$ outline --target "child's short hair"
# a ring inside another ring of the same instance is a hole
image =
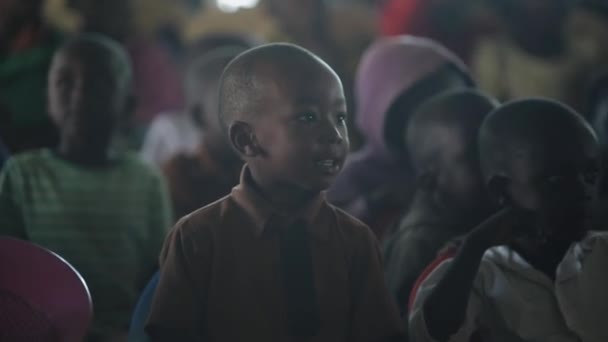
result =
[[[536,146],[548,149],[561,148],[551,145],[559,141],[570,141],[578,139],[596,139],[595,134],[590,126],[580,114],[564,104],[551,100],[539,98],[512,101],[498,108],[487,117],[482,125],[479,138],[480,158],[483,173],[486,180],[498,174],[508,175],[512,158],[516,151],[528,151]]]
[[[219,112],[223,127],[228,128],[235,119],[250,119],[258,113],[254,109],[258,82],[256,71],[259,66],[270,66],[279,70],[288,70],[294,67],[300,67],[308,65],[316,65],[335,73],[326,63],[310,51],[295,45],[286,43],[274,43],[256,47],[246,51],[235,58],[225,69],[220,82],[219,93]]]
[[[99,58],[107,60],[112,71],[118,78],[121,91],[128,92],[132,84],[132,71],[130,59],[122,45],[112,39],[100,34],[92,33],[82,33],[71,38],[61,47],[60,51],[65,51],[72,52],[77,54],[81,53],[85,53],[97,56]]]
[[[421,150],[419,147],[428,137],[429,130],[436,126],[454,126],[469,130],[473,134],[477,134],[479,128],[485,117],[498,106],[497,101],[480,92],[472,90],[463,90],[450,92],[439,95],[422,105],[412,116],[407,126],[406,141],[408,152],[412,162],[413,167],[417,169],[422,165],[431,162],[437,157],[436,154],[428,155],[428,150]]]

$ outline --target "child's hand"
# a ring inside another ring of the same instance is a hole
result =
[[[507,244],[518,238],[530,234],[534,220],[534,213],[531,211],[509,207],[499,211],[474,229],[467,238],[468,242],[481,249],[485,250],[492,247]]]

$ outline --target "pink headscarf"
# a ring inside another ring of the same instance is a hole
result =
[[[470,81],[468,70],[462,61],[444,47],[430,40],[411,36],[398,36],[382,39],[373,44],[365,53],[358,69],[355,89],[357,105],[356,124],[366,140],[366,145],[359,151],[350,156],[343,171],[328,194],[329,200],[370,225],[376,220],[371,212],[369,197],[379,192],[388,191],[401,191],[408,182],[408,168],[404,156],[397,155],[389,148],[385,136],[385,127],[390,108],[398,98],[424,79],[432,75],[443,67],[450,65],[462,72],[463,77]]]

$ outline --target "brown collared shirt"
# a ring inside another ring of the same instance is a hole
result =
[[[246,169],[240,183],[226,198],[193,213],[180,220],[167,239],[160,257],[161,274],[148,321],[147,330],[154,341],[301,341],[290,336],[288,329],[284,288],[280,272],[280,250],[278,230],[298,219],[304,220],[310,229],[315,288],[321,323],[319,334],[306,341],[317,342],[363,342],[400,340],[402,327],[397,309],[385,285],[377,240],[365,225],[332,206],[321,196],[299,212],[282,215],[261,198],[249,184]]]

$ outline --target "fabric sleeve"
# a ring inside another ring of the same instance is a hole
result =
[[[365,227],[365,233],[357,242],[354,251],[351,273],[352,305],[352,329],[350,341],[363,342],[398,341],[403,340],[403,324],[401,320],[394,300],[387,289],[384,277],[379,245],[371,230]]]
[[[146,327],[146,331],[153,342],[166,341],[201,341],[204,335],[205,327],[205,311],[213,250],[210,234],[205,234],[206,230],[198,226],[195,234],[188,226],[188,216],[179,222],[166,239],[160,258],[160,273],[159,282],[154,295]]]
[[[20,185],[22,185],[21,178],[18,171],[18,166],[14,159],[9,159],[3,170],[0,174],[0,235],[4,236],[8,236],[20,239],[27,240],[27,237],[21,203]]]
[[[426,323],[424,318],[423,305],[426,299],[451,265],[452,259],[449,259],[440,264],[422,283],[417,291],[409,319],[409,329],[411,340],[417,342],[437,342],[431,336],[427,328]],[[466,315],[465,322],[458,332],[450,337],[449,342],[469,342],[471,337],[478,327],[478,323],[482,307],[482,302],[477,285],[475,285],[470,296]],[[475,282],[478,283],[478,276]]]

